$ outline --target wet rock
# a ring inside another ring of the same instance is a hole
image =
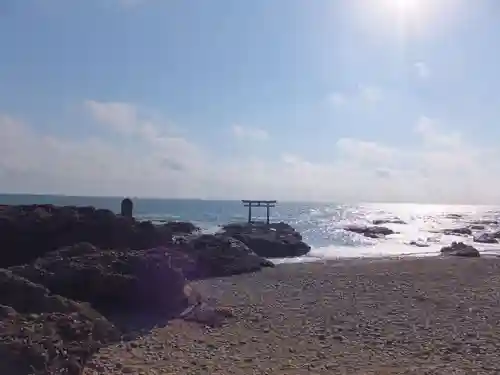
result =
[[[392,219],[381,219],[373,220],[373,224],[375,225],[390,224],[407,224],[406,222],[400,219],[396,218]]]
[[[442,230],[445,235],[459,235],[464,236],[472,235],[472,231],[470,228],[464,227],[462,228],[454,228]]]
[[[302,236],[292,227],[288,224],[282,222],[269,224],[263,223],[253,223],[249,224],[245,223],[230,224],[223,227],[221,234],[227,237],[232,237],[240,241],[251,249],[255,253],[260,256],[268,258],[276,258],[295,257],[305,255],[310,251],[310,247],[302,241]]]
[[[459,219],[463,218],[464,215],[462,214],[449,213],[444,216],[445,218],[454,219]]]
[[[484,225],[497,225],[500,223],[496,220],[485,219],[481,220],[477,220],[471,221],[471,224]]]
[[[490,233],[482,233],[482,234],[475,236],[474,237],[474,242],[483,243],[490,243],[488,244],[498,243],[497,239],[495,238],[494,234]]]
[[[226,276],[257,271],[265,267],[274,267],[274,264],[268,260],[256,254],[243,242],[223,234],[217,234],[213,235],[205,234],[204,235],[192,236],[185,239],[186,241],[179,247],[181,251],[187,253],[195,262],[195,267],[188,270],[184,266],[183,270],[185,275],[190,279]]]
[[[362,234],[366,237],[375,238],[382,238],[386,236],[386,235],[390,235],[396,233],[392,230],[388,228],[381,226],[361,226],[351,225],[344,228],[345,230],[356,233]]]
[[[427,243],[422,241],[411,241],[409,244],[409,245],[419,247],[428,247],[431,246]]]
[[[469,225],[468,228],[470,228],[472,230],[483,230],[485,229],[485,225],[479,224],[471,224],[473,225]]]
[[[467,245],[461,242],[454,242],[449,246],[443,247],[440,252],[444,255],[456,256],[465,257],[479,257],[480,255],[479,251],[473,247],[469,245]]]
[[[169,222],[163,225],[163,227],[167,229],[173,233],[174,234],[190,234],[196,232],[200,230],[200,228],[189,222],[172,221],[174,222]]]

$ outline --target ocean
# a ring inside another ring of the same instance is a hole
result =
[[[500,244],[474,243],[472,237],[444,235],[441,230],[466,226],[475,221],[482,220],[500,220],[500,206],[488,206],[382,203],[356,204],[278,202],[277,207],[271,210],[271,220],[287,222],[297,229],[313,250],[306,256],[287,261],[300,262],[351,257],[408,256],[426,256],[438,254],[442,247],[454,241],[460,241],[472,244],[483,254],[500,254]],[[199,226],[204,232],[212,233],[218,230],[220,225],[232,222],[247,221],[247,210],[240,201],[224,201],[133,198],[134,204],[134,215],[139,218],[155,221],[173,220],[190,221]],[[75,205],[90,205],[119,212],[121,197],[79,197],[44,195],[0,195],[0,204],[36,204]],[[374,219],[399,218],[407,224],[382,224],[398,233],[379,239],[368,238],[342,229],[349,224],[364,225],[372,225]],[[489,224],[474,232],[476,234],[500,230],[500,226],[496,224]],[[265,209],[253,208],[254,220],[262,219],[265,214]],[[409,244],[413,241],[429,246],[417,247]]]

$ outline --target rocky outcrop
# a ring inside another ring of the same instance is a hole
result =
[[[184,253],[189,254],[190,258],[194,260],[196,266],[190,270],[184,267],[184,272],[189,279],[211,277],[219,277],[258,271],[265,267],[274,267],[274,263],[256,254],[247,245],[241,241],[223,234],[217,234],[213,235],[206,234],[190,237],[179,248]]]
[[[0,209],[0,248],[10,250],[4,253],[0,262],[0,267],[8,267],[13,265],[27,263],[51,251],[80,242],[88,242],[100,248],[107,249],[142,249],[170,243],[172,239],[172,231],[166,226],[156,226],[149,222],[139,222],[131,218],[123,217],[107,210],[97,209],[90,207],[59,207],[48,205],[35,205],[33,206],[5,206]]]
[[[63,297],[51,294],[46,288],[35,284],[7,270],[0,269],[0,373],[12,375],[41,374],[80,374],[82,366],[87,359],[103,345],[119,338],[119,332],[111,323],[88,305],[72,301]]]
[[[382,238],[386,236],[386,235],[390,235],[395,233],[394,231],[388,228],[381,226],[364,226],[350,225],[344,228],[347,232],[348,231],[364,235],[365,237],[374,238]]]
[[[186,280],[253,272],[275,265],[261,256],[301,256],[310,250],[299,234],[287,224],[227,226],[223,233],[212,235],[192,234],[198,230],[192,223],[176,222],[156,225],[91,207],[57,207],[49,205],[32,206],[0,206],[0,248],[4,249],[0,266],[9,266],[8,270],[0,268],[0,374],[79,374],[86,359],[102,345],[117,339],[124,333],[115,317],[130,313],[152,313],[167,318],[177,316],[211,325],[218,324],[230,314],[204,302],[202,297],[193,292]]]
[[[475,248],[469,245],[467,245],[461,242],[454,242],[449,246],[443,247],[440,252],[444,255],[456,256],[465,257],[480,257],[480,255],[479,251]]]
[[[472,231],[471,229],[467,227],[462,227],[464,228],[458,228],[444,229],[443,232],[446,235],[454,235],[467,236],[472,235]]]
[[[190,234],[199,231],[200,229],[192,223],[190,222],[172,221],[170,222],[166,222],[163,226],[163,228],[167,229],[174,234],[178,235],[181,234]]]
[[[491,233],[483,233],[473,237],[474,242],[483,243],[494,244],[498,243],[497,239],[493,236],[495,235]]]
[[[481,224],[472,224],[468,226],[469,229],[474,230],[482,230],[486,229],[485,225]]]
[[[288,224],[282,222],[269,224],[263,223],[239,223],[226,225],[222,229],[221,235],[234,238],[244,244],[256,254],[262,257],[271,258],[278,258],[295,257],[305,255],[310,251],[310,247],[302,241],[302,236],[292,227]]]
[[[462,214],[448,213],[450,214],[447,214],[443,217],[450,219],[459,219],[463,218],[464,215]]]
[[[483,219],[481,220],[477,220],[471,221],[471,224],[476,225],[497,225],[500,223],[496,220],[490,219]]]
[[[409,242],[409,245],[419,247],[427,247],[431,246],[426,242],[422,241],[414,241],[414,240]]]
[[[374,225],[391,224],[407,224],[406,222],[400,219],[396,218],[391,218],[393,219],[377,219],[372,222]]]
[[[180,233],[189,233],[197,229],[193,224],[176,222],[159,225],[155,225],[147,221],[138,221],[132,218],[116,215],[112,211],[90,207],[60,207],[49,205],[32,205],[28,206],[0,206],[0,248],[10,250],[4,252],[0,261],[0,267],[8,267],[14,265],[27,263],[51,251],[80,242],[88,242],[101,249],[132,249],[136,250],[171,244],[173,234]]]
[[[175,314],[186,308],[186,297],[184,293],[185,279],[182,272],[183,262],[188,266],[189,258],[173,252],[168,252],[163,248],[147,250],[136,250],[122,251],[114,250],[102,251],[87,243],[82,243],[49,253],[30,264],[9,268],[12,272],[46,287],[55,293],[74,300],[88,302],[100,311],[132,311],[137,310],[161,312],[167,316]]]

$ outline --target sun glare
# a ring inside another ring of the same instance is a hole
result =
[[[397,18],[412,19],[420,18],[426,10],[426,7],[429,5],[423,0],[384,0],[385,4],[385,8],[390,12],[395,14]]]
[[[450,28],[466,14],[465,9],[469,0],[349,0],[353,14],[357,19],[357,23],[362,29],[366,30],[371,37],[384,37],[396,38],[401,45],[406,45],[409,40],[434,37]]]
[[[393,6],[395,10],[400,13],[405,13],[405,14],[418,12],[421,5],[421,0],[390,0],[389,6]]]

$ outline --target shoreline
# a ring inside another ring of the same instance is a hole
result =
[[[313,263],[332,263],[355,262],[366,262],[389,261],[403,261],[408,260],[431,259],[448,259],[451,257],[440,253],[433,252],[431,253],[426,253],[423,256],[422,253],[414,254],[391,255],[347,257],[327,258],[318,258],[310,256],[306,256],[306,258],[313,258],[308,260],[289,258],[280,258],[276,264],[275,262],[275,267],[280,267],[286,265],[306,264]],[[481,253],[480,259],[500,259],[500,254],[495,254]],[[269,258],[273,263],[275,259]]]
[[[436,375],[463,374],[493,374],[499,372],[500,302],[500,259],[441,257],[433,257],[397,259],[362,259],[281,265],[255,273],[196,281],[191,284],[201,294],[218,305],[232,310],[235,315],[219,327],[207,327],[198,323],[175,320],[164,327],[158,327],[134,341],[104,348],[88,364],[85,375],[133,373],[158,374],[185,374],[210,373],[215,375],[261,373],[286,375],[303,374],[352,374],[359,375],[432,374]]]

